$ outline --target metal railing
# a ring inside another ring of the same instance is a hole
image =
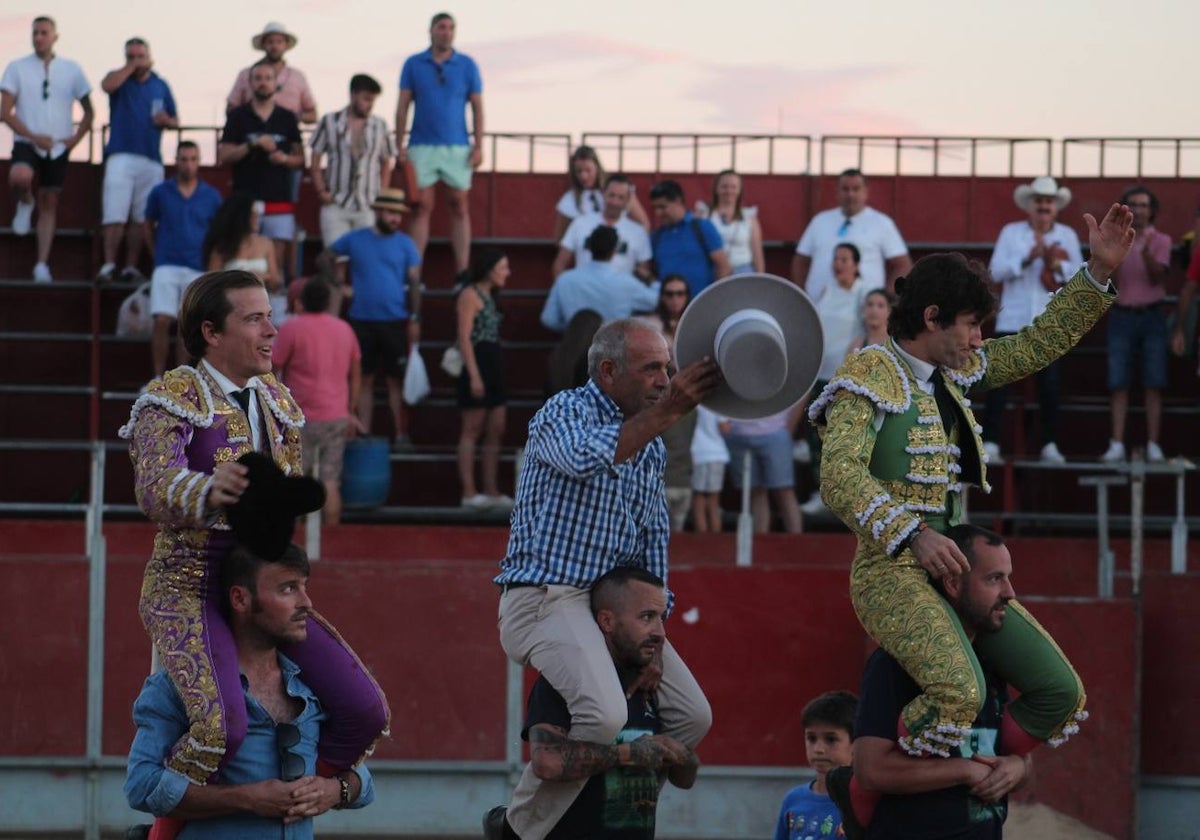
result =
[[[1095,161],[1091,171],[1097,171],[1100,177],[1165,177],[1172,178],[1200,176],[1200,138],[1069,137],[1062,140],[1060,173],[1064,177],[1071,177],[1069,157],[1073,150],[1077,158],[1086,150]],[[1120,171],[1109,174],[1115,164]]]
[[[811,170],[812,138],[805,135],[732,134],[628,132],[584,132],[581,143],[596,149],[612,171],[687,172],[691,173],[714,172],[730,168],[749,174],[808,174]],[[615,166],[610,156],[602,153],[616,151]],[[639,160],[652,160],[649,166],[639,165]],[[676,161],[682,161],[684,166],[670,165]]]
[[[847,168],[856,168],[874,175],[958,175],[973,176],[986,175],[1005,176],[1050,174],[1053,158],[1053,142],[1051,138],[1038,137],[904,136],[833,135],[821,137],[818,173],[835,174]],[[924,164],[922,171],[912,172],[910,159],[919,154]],[[990,166],[983,166],[981,154],[991,163],[993,151],[1000,151],[999,159]],[[848,158],[836,153],[840,146],[851,150]]]

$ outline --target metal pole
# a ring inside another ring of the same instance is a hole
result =
[[[514,788],[522,772],[521,732],[523,720],[523,668],[512,660],[508,658],[506,676],[506,716],[505,759],[508,765],[510,788]]]
[[[1187,554],[1188,528],[1185,513],[1185,468],[1180,464],[1176,479],[1176,518],[1172,525],[1171,548],[1171,570],[1173,574],[1184,574],[1187,570]]]
[[[323,509],[318,509],[307,514],[305,520],[305,550],[310,561],[320,560],[321,552],[321,531],[323,519]],[[321,452],[320,446],[314,448],[312,460],[312,477],[320,482],[319,468]]]
[[[85,812],[85,840],[100,840],[99,766],[102,750],[105,603],[105,542],[102,530],[106,449],[103,442],[97,440],[92,447],[91,490],[88,515],[89,581],[88,679],[87,684],[86,739],[87,770]]]
[[[1140,594],[1143,565],[1144,535],[1144,520],[1145,461],[1141,452],[1136,452],[1131,463],[1130,475],[1131,487],[1131,561],[1132,594],[1136,596]]]
[[[739,567],[750,567],[752,563],[752,550],[754,526],[750,503],[751,491],[751,454],[748,450],[744,456],[742,478],[742,503],[738,521],[736,537],[736,557],[735,564]]]
[[[1099,534],[1098,591],[1100,598],[1109,598],[1113,597],[1114,581],[1114,555],[1109,542],[1108,484],[1102,483],[1096,484]]]

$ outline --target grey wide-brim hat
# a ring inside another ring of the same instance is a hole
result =
[[[804,291],[790,282],[772,274],[740,274],[714,283],[693,299],[681,317],[675,336],[676,361],[680,369],[706,355],[716,360],[725,381],[703,404],[713,412],[734,419],[757,419],[781,412],[800,400],[815,382],[823,356],[823,333],[816,308]]]

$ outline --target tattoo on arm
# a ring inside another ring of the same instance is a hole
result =
[[[531,748],[535,755],[540,752],[549,754],[558,771],[554,778],[559,781],[568,781],[584,779],[606,771],[619,763],[618,747],[611,745],[602,745],[573,739],[542,727],[533,727],[529,733]]]

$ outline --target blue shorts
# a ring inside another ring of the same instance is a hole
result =
[[[795,477],[792,454],[793,442],[787,429],[783,428],[769,434],[752,436],[729,435],[726,440],[730,455],[729,467],[731,475],[731,482],[734,488],[742,489],[745,452],[751,454],[751,487],[774,489],[794,487]]]
[[[1165,389],[1167,385],[1167,323],[1162,307],[1156,305],[1144,308],[1126,308],[1115,305],[1110,311],[1107,341],[1108,349],[1108,386],[1111,391],[1130,389],[1136,356],[1141,358],[1141,383],[1144,388]]]

